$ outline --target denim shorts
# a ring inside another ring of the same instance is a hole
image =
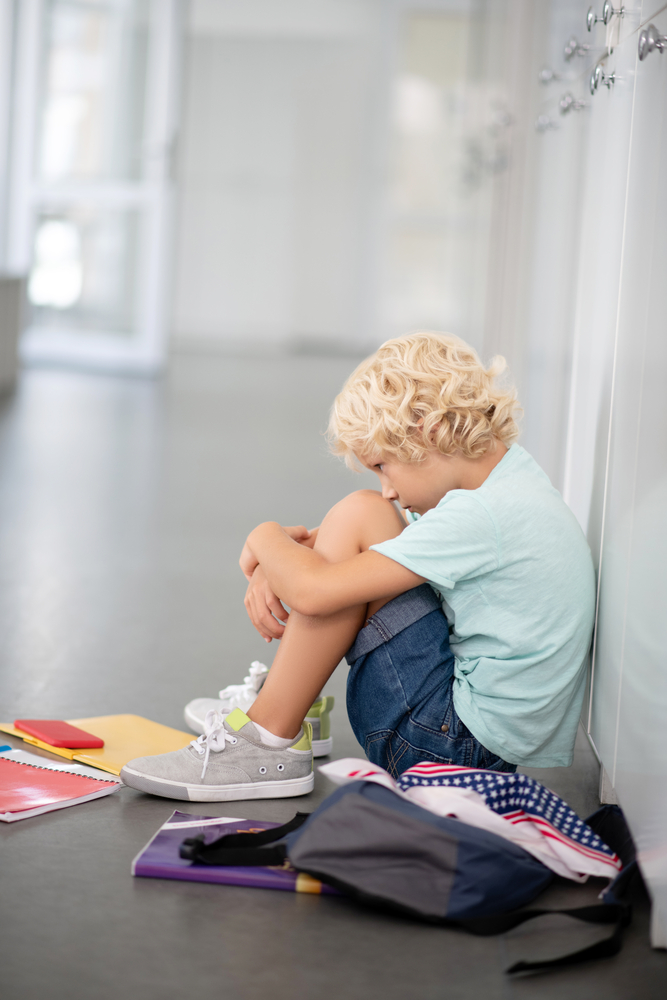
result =
[[[515,771],[516,767],[486,749],[458,717],[453,701],[454,659],[449,643],[449,624],[438,599],[430,585],[423,584],[391,600],[369,619],[346,655],[350,667],[347,685],[347,710],[352,727],[369,760],[396,776],[415,764],[424,761],[503,771]]]

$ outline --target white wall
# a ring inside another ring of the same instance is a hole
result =
[[[373,195],[372,160],[382,32],[382,7],[376,0],[308,3],[232,2],[193,2],[187,39],[184,120],[179,166],[180,207],[177,234],[172,340],[177,347],[242,348],[273,346],[347,347],[362,338],[368,261],[367,238]]]
[[[11,116],[14,6],[12,0],[0,0],[0,273],[6,266],[6,240],[8,211],[9,163],[9,143]]]

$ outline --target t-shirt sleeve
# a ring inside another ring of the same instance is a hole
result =
[[[409,525],[397,537],[372,546],[372,550],[388,557],[429,581],[446,589],[452,589],[458,581],[468,580],[496,569],[499,564],[499,547],[496,527],[490,514],[481,502],[462,491],[446,497],[437,506]]]

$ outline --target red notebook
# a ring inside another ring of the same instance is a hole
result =
[[[0,757],[0,821],[10,822],[95,799],[112,793],[120,787],[119,782],[94,778],[65,771],[48,769]]]

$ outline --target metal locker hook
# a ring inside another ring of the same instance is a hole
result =
[[[588,32],[590,32],[595,24],[600,22],[608,26],[613,16],[624,17],[627,12],[623,4],[619,9],[614,9],[610,0],[605,0],[603,5],[601,18],[594,14],[593,7],[589,7],[586,20]]]
[[[640,32],[638,44],[638,57],[640,61],[644,60],[648,54],[656,49],[661,53],[667,46],[667,35],[660,35],[654,24],[650,24],[648,28],[644,29]]]
[[[610,0],[605,0],[602,11],[602,22],[606,25],[608,25],[614,15],[622,18],[626,12],[625,6],[621,6],[618,10],[614,9]]]
[[[603,85],[610,89],[616,81],[616,75],[614,70],[608,77],[604,72],[602,66],[600,64],[596,65],[591,74],[589,82],[590,93],[594,95],[600,85]]]
[[[595,24],[603,21],[602,17],[598,17],[594,12],[592,5],[588,10],[586,19],[587,29],[590,33],[591,32]]]

